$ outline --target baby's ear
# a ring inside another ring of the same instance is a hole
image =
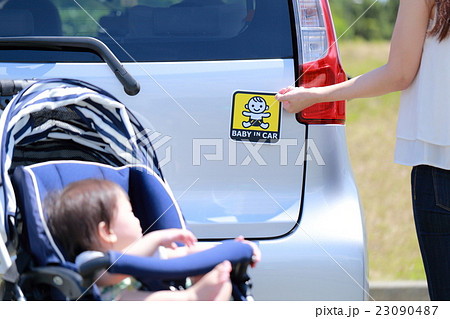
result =
[[[115,233],[110,229],[106,223],[106,222],[103,221],[98,224],[98,234],[101,241],[103,243],[111,244],[116,242],[117,241],[117,237]]]
[[[249,109],[248,104],[246,104],[245,107],[247,109]]]

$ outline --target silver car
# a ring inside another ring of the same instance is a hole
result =
[[[0,79],[78,78],[99,86],[117,97],[147,123],[147,130],[157,151],[164,175],[171,187],[190,228],[201,241],[212,241],[243,236],[257,243],[262,251],[262,261],[249,272],[254,284],[253,293],[256,300],[363,300],[368,297],[367,262],[364,218],[347,151],[345,128],[345,101],[317,104],[297,115],[287,114],[273,96],[278,90],[289,85],[315,86],[331,84],[347,80],[340,63],[328,0],[11,0],[2,2],[0,13]],[[129,74],[118,67],[114,55]]]

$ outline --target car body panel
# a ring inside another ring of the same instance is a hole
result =
[[[345,126],[339,125],[328,125],[326,126],[309,126],[308,131],[308,139],[315,142],[324,162],[318,164],[311,152],[307,154],[310,159],[306,164],[306,173],[305,190],[301,221],[290,235],[272,240],[263,240],[258,242],[263,258],[256,268],[252,269],[250,273],[254,281],[254,289],[256,300],[368,300],[368,270],[366,250],[366,238],[363,212],[358,200],[358,194],[351,171],[341,169],[350,164],[346,149]],[[283,287],[274,294],[271,290],[275,287]]]
[[[141,92],[135,97],[126,96],[111,77],[110,70],[99,64],[72,64],[60,63],[45,65],[9,64],[6,68],[9,78],[30,77],[42,70],[38,77],[73,77],[73,69],[77,69],[77,78],[100,86],[110,92],[120,92],[119,99],[141,118],[145,118],[148,123],[165,177],[172,189],[191,228],[199,238],[231,238],[241,235],[251,238],[261,238],[282,236],[290,231],[299,219],[306,126],[298,123],[292,115],[282,112],[281,140],[274,144],[268,143],[235,142],[229,138],[231,109],[233,93],[239,90],[254,92],[272,92],[285,83],[293,82],[293,60],[272,60],[161,63],[124,64],[126,68],[141,84]],[[283,181],[274,187],[273,180]]]

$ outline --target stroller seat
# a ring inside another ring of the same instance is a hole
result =
[[[16,167],[12,179],[17,195],[17,202],[22,221],[22,228],[26,230],[21,236],[22,246],[30,253],[35,269],[44,269],[49,265],[57,265],[79,273],[82,277],[76,280],[76,275],[67,277],[69,287],[63,287],[65,283],[56,286],[58,292],[52,292],[53,296],[58,296],[59,292],[63,292],[62,298],[77,299],[84,295],[87,288],[91,286],[93,273],[104,268],[113,273],[129,274],[141,281],[146,289],[157,290],[165,288],[161,281],[171,282],[181,280],[187,277],[206,273],[223,260],[229,260],[234,267],[233,280],[237,281],[238,277],[245,278],[245,270],[251,260],[252,250],[250,246],[232,240],[224,242],[214,248],[184,257],[165,260],[154,257],[137,257],[113,251],[79,266],[66,260],[64,252],[52,236],[46,224],[47,217],[42,202],[48,193],[61,190],[70,183],[87,178],[108,179],[120,185],[128,194],[135,214],[140,221],[143,232],[171,228],[186,228],[185,222],[177,204],[170,190],[160,177],[150,169],[141,165],[130,165],[119,167],[113,167],[105,164],[77,161],[52,161],[32,165]],[[27,287],[37,284],[53,284],[54,275],[45,275],[39,270],[39,276],[24,276],[31,281],[22,284]],[[97,291],[93,290],[89,296],[94,299],[98,299]]]

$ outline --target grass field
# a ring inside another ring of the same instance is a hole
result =
[[[370,280],[416,280],[425,279],[424,273],[413,222],[410,193],[410,168],[393,163],[396,124],[400,93],[393,93],[382,97],[349,101],[347,105],[347,122],[346,130],[350,156],[366,218],[369,259],[369,274]],[[378,43],[356,42],[351,41],[339,43],[342,62],[347,74],[355,76],[387,63],[389,44],[385,42]]]

